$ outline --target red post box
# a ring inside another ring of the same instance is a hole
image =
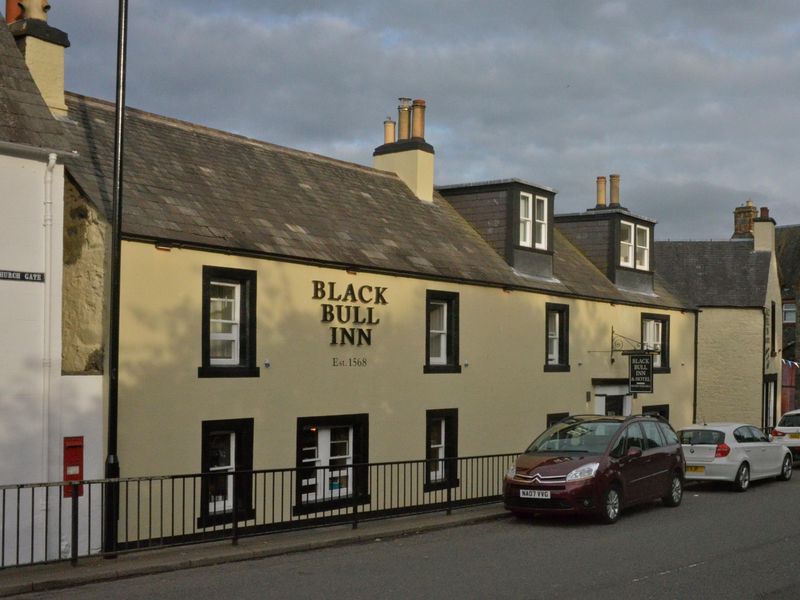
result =
[[[83,480],[84,451],[84,436],[77,436],[75,437],[64,437],[63,457],[64,465],[64,481],[79,481]],[[65,486],[63,494],[65,498],[71,497],[71,486]],[[81,484],[78,488],[78,495],[83,496],[83,487]]]

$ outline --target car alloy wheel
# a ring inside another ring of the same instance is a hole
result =
[[[610,486],[604,495],[602,507],[602,521],[608,524],[613,524],[618,520],[620,512],[621,502],[621,497],[618,488],[615,486]]]
[[[672,507],[680,505],[682,499],[683,491],[681,478],[677,474],[673,474],[670,492],[665,496],[662,499],[665,505]]]
[[[793,466],[793,461],[791,455],[786,455],[783,461],[781,473],[779,477],[780,480],[787,481],[791,479]]]
[[[750,471],[748,463],[744,462],[740,467],[737,473],[735,481],[736,490],[740,492],[744,492],[748,489],[750,482]]]

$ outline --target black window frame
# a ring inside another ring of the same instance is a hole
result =
[[[295,497],[292,511],[295,516],[305,515],[370,503],[369,482],[369,413],[356,414],[297,417],[296,444],[296,464]],[[353,494],[345,497],[303,503],[302,498],[302,482],[304,470],[302,459],[302,437],[303,427],[312,426],[331,428],[348,426],[353,428],[353,437],[352,460]]]
[[[461,373],[461,368],[459,361],[459,345],[460,341],[459,330],[459,293],[428,289],[426,293],[425,312],[425,363],[423,369],[423,373]],[[447,304],[447,347],[446,364],[430,364],[430,307],[432,302],[443,302]]]
[[[643,350],[645,337],[645,320],[651,320],[660,321],[662,325],[661,338],[661,364],[659,367],[653,366],[653,373],[671,373],[670,360],[670,315],[654,313],[641,313],[640,326],[640,344]]]
[[[426,411],[425,452],[426,459],[424,484],[423,489],[427,492],[458,487],[460,483],[458,477],[458,409],[432,409]],[[430,474],[427,463],[427,452],[433,424],[438,419],[443,419],[445,427],[445,454],[444,476],[442,480],[434,481],[430,480]]]
[[[550,413],[546,415],[546,429],[548,429],[562,420],[570,416],[570,412],[559,412],[557,413]]]
[[[234,461],[234,481],[237,521],[243,521],[255,518],[255,510],[252,493],[253,487],[253,444],[254,418],[243,418],[239,419],[209,420],[201,422],[201,470],[200,495],[200,515],[197,519],[197,527],[204,528],[233,522],[233,511],[210,515],[208,505],[208,481],[210,474],[209,436],[212,432],[225,431],[233,432],[235,436]]]
[[[660,417],[669,422],[670,404],[658,404],[656,405],[647,405],[642,407],[642,414],[647,415],[651,415]]]
[[[202,354],[202,364],[198,369],[198,378],[239,377],[260,377],[260,370],[256,362],[257,338],[256,306],[257,290],[257,271],[204,265],[202,273],[202,336],[201,340]],[[210,286],[212,281],[237,284],[241,285],[239,314],[240,326],[239,363],[235,365],[212,365],[210,358]]]
[[[568,372],[571,370],[569,362],[569,305],[565,304],[553,303],[548,302],[545,306],[545,357],[544,372]],[[549,345],[549,316],[551,312],[555,312],[559,314],[559,356],[560,362],[555,364],[548,363]]]

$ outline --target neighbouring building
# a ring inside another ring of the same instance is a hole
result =
[[[759,424],[764,428],[774,427],[780,410],[782,332],[781,327],[781,297],[775,246],[775,223],[765,206],[758,215],[752,201],[735,209],[735,229],[732,239],[727,241],[706,241],[656,242],[657,269],[679,295],[698,307],[696,420],[701,421],[739,421]]]
[[[62,358],[62,309],[64,202],[64,159],[73,155],[59,120],[66,113],[62,81],[59,96],[38,88],[31,75],[45,64],[62,63],[68,36],[36,18],[20,18],[9,28],[0,23],[0,244],[0,388],[0,453],[3,457],[0,486],[102,477],[102,376],[74,377],[64,372]],[[46,542],[50,549],[50,557],[69,551],[69,534],[52,525],[59,516],[58,502],[62,491],[56,487],[32,500],[28,489],[18,493],[13,486],[0,492],[0,532],[5,531],[6,519],[15,514],[27,515],[21,530],[13,535],[2,535],[3,565],[42,559]],[[10,3],[20,16],[25,17],[17,3]],[[87,498],[80,497],[81,510],[86,510]],[[86,545],[85,529],[79,540]]]
[[[797,347],[798,335],[798,321],[797,306],[800,295],[800,224],[776,227],[776,250],[778,258],[782,308],[781,315],[783,338],[782,359],[783,357],[781,413],[800,408],[800,402],[797,395],[797,375],[800,368],[800,352]]]

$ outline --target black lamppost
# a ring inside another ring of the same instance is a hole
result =
[[[108,366],[109,372],[107,439],[107,455],[105,465],[105,479],[117,479],[120,474],[120,465],[117,453],[119,344],[121,239],[123,171],[125,84],[127,38],[127,0],[119,0],[116,103],[113,178],[110,291],[110,320],[108,342],[109,362]],[[107,557],[114,557],[118,533],[119,482],[107,483],[104,501],[104,523],[103,550]]]

